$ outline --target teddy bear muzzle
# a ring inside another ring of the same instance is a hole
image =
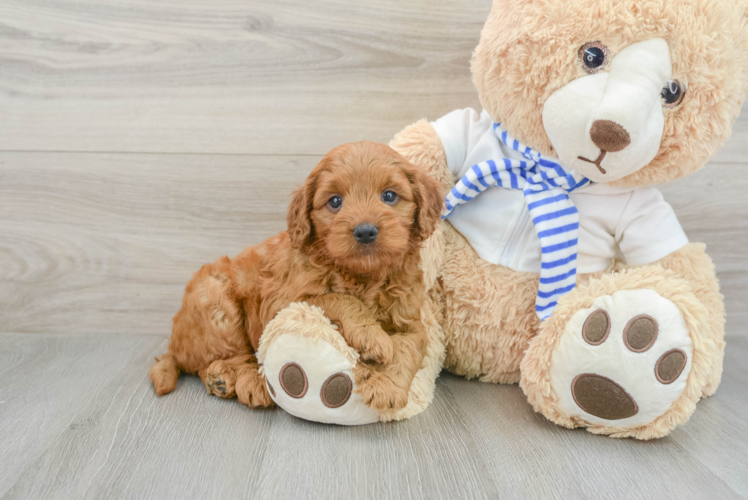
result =
[[[672,68],[668,43],[661,39],[654,39],[633,44],[610,56],[610,62],[600,71],[577,78],[553,93],[546,102],[543,111],[543,125],[561,161],[594,182],[611,182],[641,169],[654,159],[660,148],[664,127],[664,116],[662,100],[662,89],[670,81]]]

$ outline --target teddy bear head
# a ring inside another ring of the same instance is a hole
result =
[[[472,60],[473,79],[485,110],[517,139],[547,155],[558,157],[561,162],[594,181],[623,186],[638,186],[669,181],[689,174],[704,166],[729,136],[748,91],[748,0],[496,0]]]

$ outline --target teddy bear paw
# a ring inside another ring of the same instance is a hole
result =
[[[551,359],[551,384],[558,399],[558,407],[569,416],[578,417],[591,424],[630,428],[647,425],[666,413],[685,390],[691,366],[693,346],[683,315],[675,304],[651,290],[627,290],[596,298],[591,308],[579,310],[567,324]]]
[[[268,347],[263,366],[267,387],[274,402],[286,411],[297,417],[307,420],[346,425],[354,425],[374,422],[379,420],[378,412],[364,404],[363,397],[356,392],[353,371],[354,365],[339,352],[323,340],[286,334],[278,338]]]
[[[292,415],[306,420],[344,425],[360,425],[379,421],[379,412],[366,405],[362,397],[358,392],[353,371],[358,362],[359,356],[345,341],[319,310],[305,304],[292,304],[270,323],[263,334],[258,355],[270,396],[276,404]]]

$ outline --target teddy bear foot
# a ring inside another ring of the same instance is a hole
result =
[[[294,303],[279,313],[268,325],[263,334],[257,354],[271,397],[276,404],[292,415],[306,420],[343,425],[360,425],[379,421],[379,413],[365,404],[362,396],[358,394],[353,371],[358,362],[359,354],[353,350],[319,309],[302,303]]]
[[[594,432],[609,434],[648,425],[667,413],[686,388],[692,360],[693,346],[684,317],[675,304],[651,290],[627,290],[596,298],[590,308],[577,311],[567,324],[551,357],[550,375],[551,385],[556,395],[558,409],[568,416],[580,419],[587,426],[598,426]]]

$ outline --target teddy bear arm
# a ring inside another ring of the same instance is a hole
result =
[[[435,179],[442,183],[446,191],[454,186],[453,176],[448,167],[447,159],[442,142],[436,131],[426,120],[422,119],[408,126],[394,136],[389,145],[407,160],[423,169]]]
[[[350,346],[360,353],[363,359],[386,364],[392,362],[393,352],[393,343],[388,334],[381,327],[371,313],[361,301],[354,297],[349,295],[331,293],[322,295],[304,298],[304,302],[320,308],[332,323],[337,325],[342,336]]]
[[[407,160],[421,168],[436,180],[442,183],[445,195],[454,186],[454,178],[448,167],[447,157],[441,139],[432,125],[427,121],[422,119],[406,127],[392,138],[389,145]],[[439,225],[432,235],[423,243],[420,264],[427,290],[433,290],[437,283],[437,279],[443,263],[444,251],[444,225]]]

